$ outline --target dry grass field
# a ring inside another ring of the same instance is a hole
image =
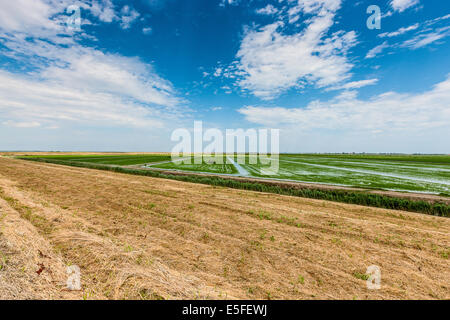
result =
[[[262,299],[450,299],[450,219],[427,215],[232,189],[168,180],[26,161],[0,157],[0,299]],[[73,263],[81,268],[82,291],[65,290],[66,267]],[[367,267],[374,264],[381,267],[381,290],[367,290],[364,277]]]

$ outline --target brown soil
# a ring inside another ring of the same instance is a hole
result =
[[[145,299],[229,298],[249,299],[450,299],[450,272],[448,256],[450,252],[450,219],[421,214],[224,188],[153,178],[4,158],[0,159],[0,299],[30,298]],[[82,291],[76,292],[65,290],[66,265],[77,264],[81,269]],[[363,275],[370,264],[381,267],[381,290],[368,290]]]

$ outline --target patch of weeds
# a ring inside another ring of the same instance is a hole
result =
[[[261,210],[262,211],[259,211],[257,215],[260,220],[272,220],[272,213]]]
[[[132,246],[130,245],[126,245],[124,249],[125,252],[132,252],[134,250]]]
[[[369,275],[368,275],[364,273],[354,272],[353,275],[355,278],[366,281],[367,280],[369,279]]]
[[[31,208],[27,206],[23,205],[17,200],[11,197],[5,195],[1,189],[0,191],[0,196],[10,204],[14,209],[18,211],[21,217],[27,220],[45,234],[50,234],[53,230],[53,225],[43,217],[33,213]]]
[[[299,283],[303,285],[304,283],[304,277],[301,275],[299,275],[297,281]]]
[[[279,217],[276,221],[279,223],[280,223],[288,225],[295,226],[296,224],[296,218],[291,218],[284,216]]]
[[[332,227],[337,227],[337,224],[331,221],[327,224]]]
[[[195,206],[191,204],[189,206],[188,204],[188,209],[192,210],[193,208],[194,210]]]
[[[340,244],[341,242],[341,240],[337,238],[334,238],[330,240],[335,244]]]
[[[5,268],[8,261],[8,260],[5,255],[1,252],[0,253],[0,271],[1,271]]]
[[[45,234],[49,234],[53,231],[53,227],[51,223],[47,221],[47,219],[41,216],[37,215],[33,213],[31,208],[24,206],[23,206],[21,210],[19,208],[19,211],[22,217],[29,221],[31,224],[35,226],[39,229]]]
[[[263,247],[262,243],[258,242],[260,241],[253,240],[249,243],[251,243],[251,245],[258,249],[262,249]]]
[[[262,240],[264,240],[266,236],[267,230],[263,230],[262,233],[261,233],[259,238]]]
[[[275,241],[275,237],[272,235],[270,238],[270,239],[273,243]]]
[[[143,257],[144,258],[142,254],[139,254],[136,259],[136,263],[139,265],[142,265],[143,261]]]
[[[442,251],[440,252],[440,256],[445,259],[448,259],[450,252],[450,250],[446,251]]]
[[[84,299],[82,300],[87,300],[92,297],[92,292],[90,291],[84,291],[83,294],[82,298]]]
[[[209,234],[205,232],[205,234],[204,232],[201,238],[204,242],[207,242],[210,238]]]
[[[405,243],[401,238],[398,242],[398,246],[403,247],[405,247]]]
[[[228,266],[224,266],[223,269],[223,275],[225,278],[229,276],[228,275],[229,270]]]
[[[157,293],[150,290],[151,289],[144,289],[146,288],[139,290],[138,294],[142,300],[165,300],[165,298]]]

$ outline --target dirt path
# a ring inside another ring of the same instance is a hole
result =
[[[63,265],[74,264],[81,268],[83,292],[73,293],[86,298],[135,299],[231,298],[244,299],[408,299],[450,299],[450,275],[448,256],[450,252],[450,219],[411,213],[254,192],[79,168],[0,158],[0,206],[10,222],[0,221],[2,230],[13,230],[13,225],[22,225],[22,221],[28,222],[33,236],[45,242],[45,254],[59,264],[58,278],[63,278]],[[19,268],[7,261],[0,273],[0,281],[6,281],[9,288],[17,288],[37,271],[33,269],[4,278],[4,273]],[[381,290],[368,290],[362,275],[371,264],[381,267]],[[41,289],[47,297],[66,297],[62,288],[49,281],[50,285]],[[10,243],[9,250],[0,249],[11,262],[15,253],[24,251],[16,240]],[[13,289],[6,291],[1,282],[0,297],[15,298]],[[24,253],[22,260],[35,264]]]

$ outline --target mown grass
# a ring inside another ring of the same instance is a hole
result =
[[[152,170],[144,170],[121,167],[113,167],[100,164],[42,158],[17,157],[20,159],[57,164],[110,171],[143,176],[148,176],[175,180],[189,182],[247,190],[280,194],[285,195],[347,203],[374,207],[423,213],[438,216],[450,217],[450,206],[444,203],[431,203],[426,201],[405,199],[382,195],[374,194],[370,194],[363,191],[329,190],[323,190],[308,188],[294,188],[255,182],[240,181],[221,177],[174,174]]]

